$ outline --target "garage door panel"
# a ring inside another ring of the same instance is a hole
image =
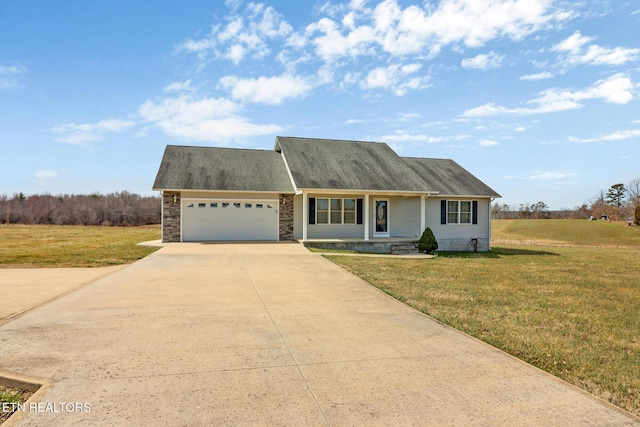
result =
[[[277,200],[256,200],[209,199],[205,200],[184,200],[183,213],[183,241],[241,240],[277,240],[278,232]]]

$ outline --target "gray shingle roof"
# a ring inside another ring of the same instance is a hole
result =
[[[153,188],[155,190],[176,189],[189,190],[252,191],[269,191],[285,193],[293,193],[293,187],[281,155],[274,151],[246,149],[176,146],[168,145],[166,149]]]
[[[404,157],[402,159],[428,183],[428,187],[444,195],[474,196],[493,197],[501,197],[500,195],[462,167],[452,160],[446,159],[416,158]]]
[[[285,137],[277,136],[276,141],[276,149],[282,150],[297,188],[310,189],[363,190],[421,192],[432,190],[390,147],[383,143],[320,139]]]
[[[297,187],[301,189],[366,190],[385,192],[437,192],[442,195],[497,197],[501,196],[455,162],[447,159],[400,157],[384,143],[287,137],[276,137],[276,150],[281,150]],[[281,154],[276,151],[264,150],[179,146],[168,145],[153,186],[153,190],[198,190],[243,191],[293,193],[294,189]]]

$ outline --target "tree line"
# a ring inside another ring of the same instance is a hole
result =
[[[161,223],[161,200],[159,196],[143,196],[123,191],[104,195],[99,193],[95,193],[87,195],[52,195],[48,194],[28,195],[17,193],[10,197],[0,194],[0,224],[41,224],[76,225],[129,226],[155,224]]]
[[[571,218],[578,219],[600,219],[604,217],[609,219],[631,221],[636,225],[640,226],[640,177],[627,184],[618,183],[611,186],[607,191],[601,190],[598,195],[585,203],[572,209],[567,209],[556,211],[549,210],[547,204],[543,202],[518,204],[518,206],[510,206],[506,204],[494,204],[492,208],[492,218],[497,219],[543,219],[556,218],[567,219]]]

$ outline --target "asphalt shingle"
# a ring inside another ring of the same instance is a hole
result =
[[[405,192],[426,192],[430,189],[415,171],[410,168],[386,143],[287,137],[278,136],[276,140],[276,149],[282,150],[297,187],[304,189],[342,189]]]
[[[416,158],[408,157],[401,158],[423,179],[427,186],[442,195],[497,197],[501,197],[500,195],[454,161],[449,159]]]
[[[285,193],[293,193],[293,187],[281,154],[270,150],[240,149],[204,147],[177,146],[169,145],[166,149],[153,188],[155,190],[209,190],[232,191],[269,191]]]

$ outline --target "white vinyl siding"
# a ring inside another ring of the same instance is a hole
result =
[[[421,197],[390,197],[390,237],[418,237],[423,233],[420,229],[420,207]]]
[[[465,201],[471,204],[473,200],[477,200],[478,204],[478,210],[477,214],[478,224],[466,224],[463,226],[450,226],[450,224],[441,224],[441,198],[430,197],[426,199],[425,220],[425,226],[431,228],[438,240],[443,239],[463,239],[480,238],[489,239],[489,207],[490,199],[474,198],[463,199],[459,198],[458,201]],[[450,198],[445,199],[450,201]]]

